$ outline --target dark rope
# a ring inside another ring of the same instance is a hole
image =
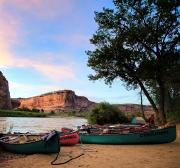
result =
[[[55,162],[58,158],[60,154],[60,148],[59,146],[59,150],[54,160],[52,162],[51,160],[51,165],[58,165],[65,164],[71,161],[72,160],[73,160],[80,157],[81,156],[85,154],[83,153],[82,153],[79,155],[75,157],[73,157],[68,160],[64,162],[56,163]]]
[[[58,165],[65,164],[71,161],[72,160],[76,159],[80,157],[86,153],[84,152],[97,152],[97,150],[85,148],[84,149],[83,144],[81,139],[81,135],[80,137],[80,141],[79,139],[80,145],[80,147],[83,152],[77,156],[75,157],[73,157],[68,160],[64,162],[56,163],[55,162],[58,158],[60,154],[60,147],[59,150],[55,158],[51,163],[51,165]]]
[[[51,165],[52,165],[56,164],[54,163],[57,159],[60,153],[60,146],[57,154],[54,160],[52,162],[51,160]]]
[[[73,160],[80,157],[81,156],[85,154],[83,153],[82,153],[79,155],[75,157],[71,158],[68,160],[64,162],[57,163],[53,163],[57,160],[59,154],[59,152],[56,157],[51,163],[51,165],[58,165],[65,164],[71,161],[72,160]]]

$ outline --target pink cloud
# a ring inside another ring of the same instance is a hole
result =
[[[12,48],[15,45],[20,43],[22,39],[21,40],[22,29],[20,20],[16,17],[14,16],[5,9],[5,4],[12,3],[10,4],[25,10],[29,10],[27,11],[35,10],[37,13],[39,9],[42,15],[44,13],[50,15],[48,14],[54,11],[60,10],[58,5],[56,3],[61,4],[64,11],[69,7],[69,2],[70,4],[71,0],[61,0],[61,2],[56,0],[27,0],[17,0],[5,1],[1,0],[0,3],[0,17],[1,15],[0,24],[0,67],[6,68],[11,67],[29,67],[39,72],[49,78],[56,80],[60,80],[69,78],[70,79],[74,79],[75,77],[75,71],[72,67],[70,62],[64,61],[66,63],[62,64],[53,64],[53,61],[50,61],[42,62],[42,60],[36,60],[30,59],[27,57],[20,57],[12,53]],[[44,60],[45,60],[51,56],[53,57],[53,54],[40,53],[43,55]],[[68,56],[66,56],[59,54],[58,54],[60,58],[64,58]],[[54,12],[53,15],[55,14]]]
[[[3,9],[4,2],[3,4],[1,0],[0,7],[3,10],[0,10],[0,17],[1,15],[0,24],[0,67],[6,67],[9,65],[13,64],[13,60],[11,58],[12,56],[11,51],[11,47],[19,41],[18,38],[18,33],[20,29],[20,24],[19,20],[14,17],[4,10]]]
[[[37,16],[44,17],[46,18],[47,17],[63,16],[67,14],[72,11],[73,6],[74,2],[73,0],[10,0],[12,1],[8,2],[7,1],[8,5],[12,5],[12,6],[25,11],[33,14]]]
[[[75,79],[75,74],[76,72],[74,68],[72,68],[71,63],[58,64],[48,63],[43,62],[39,60],[35,60],[26,58],[21,58],[16,56],[12,56],[8,51],[5,51],[5,54],[1,54],[0,57],[0,67],[20,67],[31,68],[39,72],[43,75],[49,78],[54,80]],[[44,57],[42,58],[46,60],[46,58]]]

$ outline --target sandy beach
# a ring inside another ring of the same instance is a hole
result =
[[[21,155],[9,154],[5,152],[1,151],[0,154],[0,167],[3,168],[53,168],[57,167],[66,168],[80,168],[78,167],[87,168],[120,168],[118,167],[125,168],[138,168],[142,167],[147,168],[180,168],[180,123],[177,126],[177,138],[174,142],[167,144],[143,145],[85,145],[79,144],[75,146],[71,147],[61,147],[61,151],[56,163],[65,162],[70,159],[78,156],[83,153],[83,155],[65,164],[61,165],[51,165],[51,161],[56,157],[56,154],[47,155],[41,154],[27,155]]]

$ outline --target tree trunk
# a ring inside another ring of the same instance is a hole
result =
[[[141,102],[141,112],[143,117],[146,122],[147,120],[144,113],[143,103],[142,92],[142,88],[140,92]]]
[[[160,98],[159,103],[159,110],[160,108],[159,113],[160,111],[161,124],[166,124],[167,123],[165,111],[165,85],[163,81],[161,80],[159,80],[158,84],[159,82],[159,100]]]
[[[156,113],[156,117],[158,122],[160,121],[160,116],[161,118],[159,111],[154,102],[150,96],[148,92],[144,86],[142,82],[142,80],[141,82],[138,78],[137,80],[138,82],[140,87],[149,101],[152,106],[155,113]]]
[[[167,119],[167,114],[171,112],[172,107],[171,106],[171,102],[170,91],[170,87],[167,85],[165,85],[165,105],[164,105],[166,117]]]
[[[122,64],[129,72],[131,75],[132,76],[133,76],[135,81],[137,81],[140,87],[149,101],[152,106],[154,111],[156,114],[156,118],[158,122],[159,124],[160,122],[160,116],[161,118],[158,108],[157,109],[156,105],[153,100],[150,96],[148,92],[144,86],[142,81],[136,76],[134,71],[129,67],[125,64]]]

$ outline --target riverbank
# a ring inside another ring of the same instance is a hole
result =
[[[51,155],[35,154],[26,156],[22,155],[16,156],[18,155],[11,156],[11,158],[3,159],[5,160],[0,160],[0,167],[5,168],[15,168],[19,167],[28,168],[36,168],[40,167],[47,168],[53,168],[57,167],[66,168],[80,168],[78,167],[87,168],[119,168],[117,167],[126,168],[137,168],[141,167],[152,168],[160,168],[164,167],[171,168],[180,168],[180,124],[177,124],[177,138],[174,142],[166,144],[144,145],[81,145],[79,144],[73,147],[62,147],[61,150],[60,156],[56,162],[64,162],[70,159],[70,158],[75,157],[84,152],[84,155],[67,163],[63,165],[57,166],[53,166],[49,163],[55,158],[55,154]],[[1,151],[1,158],[4,154]]]
[[[0,110],[0,117],[46,117],[50,115],[40,112],[35,112],[23,111],[9,110]]]
[[[83,112],[77,113],[71,111],[67,112],[62,112],[57,114],[54,112],[53,111],[48,113],[43,112],[39,111],[24,111],[20,110],[22,111],[14,110],[4,110],[0,109],[0,117],[84,117],[84,119],[87,115],[87,112]]]

